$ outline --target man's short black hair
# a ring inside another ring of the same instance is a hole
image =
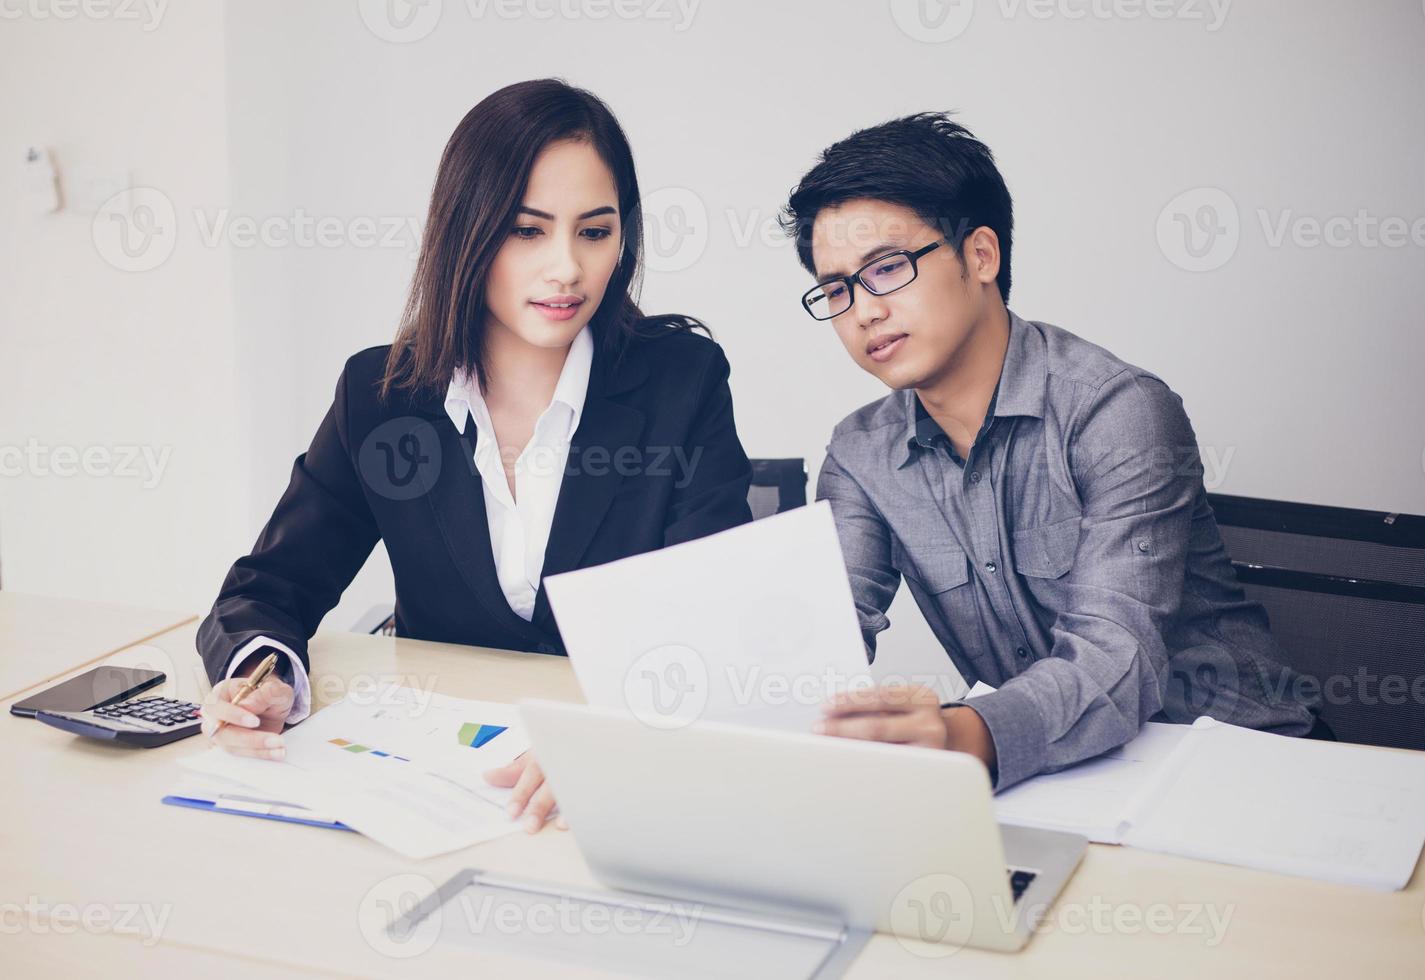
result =
[[[784,230],[795,238],[800,263],[815,276],[810,233],[819,212],[855,199],[879,200],[909,208],[928,224],[939,229],[962,258],[965,238],[976,228],[987,225],[998,236],[1002,258],[997,284],[1006,303],[1010,293],[1013,214],[1011,197],[989,148],[946,114],[926,112],[897,119],[859,131],[829,147],[792,192],[781,220]]]

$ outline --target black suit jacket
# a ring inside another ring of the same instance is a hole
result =
[[[390,346],[361,350],[348,360],[336,386],[335,399],[306,452],[296,458],[289,485],[250,554],[234,563],[196,638],[210,680],[223,677],[234,652],[263,634],[289,645],[308,667],[306,643],[380,540],[384,540],[394,573],[397,634],[427,640],[559,654],[565,651],[542,583],[531,623],[511,611],[497,580],[480,477],[473,461],[478,430],[470,420],[459,434],[444,409],[445,391],[417,396],[394,394],[383,404],[376,395]],[[544,576],[586,567],[692,539],[747,522],[751,467],[735,431],[726,356],[706,337],[683,332],[633,342],[616,365],[600,350],[595,354],[586,401],[572,444],[545,555]]]

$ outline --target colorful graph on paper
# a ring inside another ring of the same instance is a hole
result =
[[[508,729],[506,726],[500,726],[476,723],[463,723],[457,734],[457,740],[460,744],[476,748],[480,748]]]
[[[329,743],[351,753],[369,753],[373,756],[394,759],[399,761],[408,762],[409,758],[383,751],[349,740],[341,738],[330,738]]]

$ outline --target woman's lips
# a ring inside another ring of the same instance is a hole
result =
[[[868,349],[868,355],[874,362],[883,363],[891,359],[903,345],[908,338],[906,334],[898,334],[891,338],[884,338],[877,341],[875,345]]]
[[[583,300],[572,300],[570,301],[558,302],[532,301],[531,303],[542,315],[551,320],[560,321],[568,320],[577,314],[582,304]]]

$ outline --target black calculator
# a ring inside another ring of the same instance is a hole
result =
[[[147,748],[163,745],[198,733],[201,728],[200,707],[197,703],[162,697],[152,696],[105,705],[82,711],[37,711],[35,717],[46,724],[83,736],[116,741]]]

